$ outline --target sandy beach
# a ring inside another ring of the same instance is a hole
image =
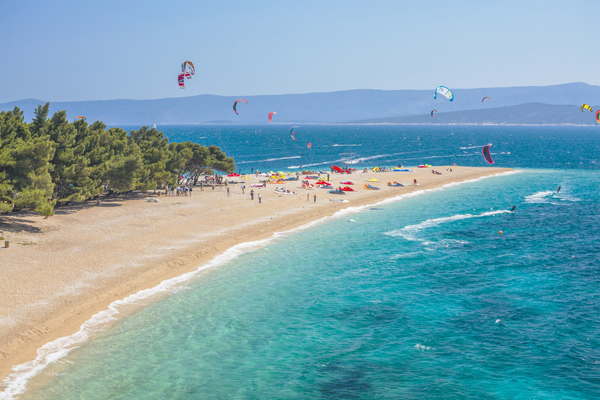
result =
[[[229,186],[231,195],[228,199],[225,187],[215,189],[195,187],[191,197],[172,197],[135,193],[104,200],[101,207],[92,202],[56,209],[56,216],[46,219],[29,212],[0,216],[0,236],[10,241],[10,248],[0,250],[0,377],[5,377],[13,366],[34,359],[38,348],[51,341],[76,332],[84,322],[116,300],[157,285],[162,281],[193,270],[237,244],[271,237],[276,232],[286,231],[334,213],[344,208],[370,204],[406,193],[510,171],[509,169],[489,168],[452,167],[453,172],[446,172],[446,166],[437,166],[442,175],[433,175],[430,169],[416,169],[412,172],[365,173],[347,175],[331,174],[331,183],[335,189],[340,181],[351,180],[355,191],[342,196],[330,194],[324,189],[304,190],[297,181],[255,189],[254,201],[250,199],[250,185],[264,179],[251,175],[243,195],[240,184]],[[378,191],[366,190],[362,187],[370,177],[378,179]],[[420,186],[388,187],[387,182],[411,183],[416,178]],[[284,186],[298,195],[281,195],[274,192],[275,186]],[[145,201],[150,196],[160,201],[156,202]],[[329,199],[343,199],[349,202],[333,202]],[[435,196],[444,196],[444,191],[439,191]],[[262,198],[262,204],[258,203],[258,193]]]

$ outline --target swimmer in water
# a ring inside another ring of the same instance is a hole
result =
[[[560,192],[561,188],[561,186],[559,186],[556,193],[558,194]]]
[[[513,213],[516,207],[516,205],[513,205],[510,211],[512,213]]]

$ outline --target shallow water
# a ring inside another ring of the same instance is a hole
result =
[[[166,298],[125,319],[48,368],[30,383],[30,389],[22,398],[48,399],[333,398],[595,398],[600,392],[600,318],[598,225],[600,221],[600,170],[569,169],[573,163],[586,159],[584,151],[564,159],[560,169],[527,169],[522,172],[452,186],[403,199],[395,203],[370,207],[278,240],[268,246],[242,255],[179,286]],[[517,205],[515,214],[506,212],[512,203]],[[542,157],[526,162],[543,164]],[[520,158],[504,158],[518,164]]]

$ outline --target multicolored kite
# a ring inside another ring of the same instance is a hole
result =
[[[582,104],[581,109],[582,113],[584,109],[586,109],[590,111],[591,112],[593,112],[593,109],[587,104]]]
[[[293,140],[296,141],[296,140],[295,136],[297,132],[293,131],[296,128],[300,128],[297,126],[293,126],[290,130],[290,135]]]
[[[268,119],[271,124],[272,121],[272,116],[276,114],[276,112],[270,112],[268,115]]]
[[[191,76],[189,72],[184,72],[178,75],[178,80],[179,86],[181,89],[185,89],[184,84],[184,78],[191,79]]]
[[[489,149],[492,144],[488,144],[482,148],[482,152],[483,156],[488,163],[490,164],[494,164],[494,162],[491,156],[490,149]]]
[[[431,115],[432,119],[433,117],[434,112],[437,112],[437,110],[435,109],[431,111]]]
[[[437,98],[438,93],[443,96],[447,98],[448,100],[452,102],[454,98],[452,91],[448,88],[444,86],[438,86],[435,91],[434,95],[434,99],[438,99]]]
[[[188,60],[181,64],[182,72],[186,72],[186,66],[189,67],[189,71],[193,76],[195,73],[195,67],[192,61]]]
[[[243,99],[239,99],[235,101],[233,105],[233,109],[236,114],[236,115],[240,115],[239,114],[236,109],[237,105],[237,103],[241,101],[247,104],[249,103],[245,100]]]
[[[490,100],[490,103],[492,101],[491,98],[487,97],[484,97],[481,102],[482,102],[483,105],[483,103],[486,98]]]

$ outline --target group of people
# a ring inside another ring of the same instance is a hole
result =
[[[192,195],[192,191],[193,191],[192,187],[184,186],[172,187],[174,186],[169,186],[166,190],[169,197],[190,196]]]

